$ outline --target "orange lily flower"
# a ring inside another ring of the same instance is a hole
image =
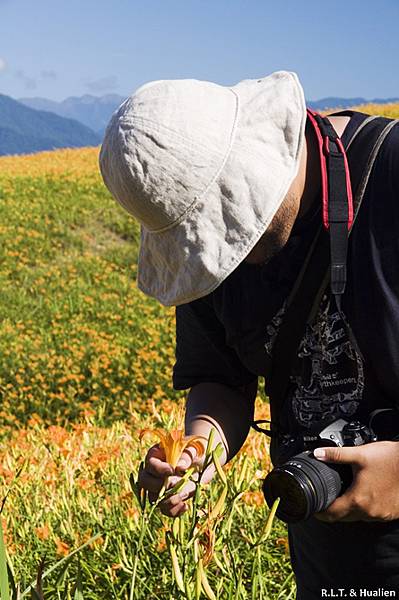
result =
[[[168,431],[161,429],[143,429],[139,435],[140,442],[145,436],[152,434],[156,436],[160,440],[160,444],[159,444],[165,453],[166,461],[175,469],[183,451],[189,446],[193,447],[197,452],[197,456],[199,457],[203,455],[205,451],[203,442],[204,438],[200,436],[193,435],[189,436],[184,436],[184,430],[175,429],[175,430]]]

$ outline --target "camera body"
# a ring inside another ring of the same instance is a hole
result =
[[[263,484],[263,492],[267,503],[270,509],[276,499],[280,498],[276,514],[282,520],[288,523],[308,519],[315,513],[324,510],[340,495],[345,491],[352,481],[352,470],[350,466],[319,461],[314,457],[313,452],[317,447],[337,446],[335,447],[359,446],[380,440],[387,439],[393,440],[399,435],[399,412],[393,409],[383,409],[372,412],[368,426],[356,420],[348,421],[342,418],[334,421],[316,433],[304,433],[292,438],[292,445],[295,455],[277,466],[268,474]]]

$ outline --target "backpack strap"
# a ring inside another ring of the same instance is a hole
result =
[[[305,332],[306,324],[315,316],[321,300],[330,280],[330,240],[327,232],[321,225],[287,302],[287,308],[273,347],[272,369],[270,381],[270,401],[273,418],[272,432],[278,433],[278,422],[288,390],[290,378],[297,355],[297,350]],[[381,146],[385,138],[398,121],[381,117],[372,117],[368,119],[367,115],[353,135],[347,146],[347,158],[349,163],[353,193],[353,221],[349,233],[358,214],[372,168]],[[266,432],[254,422],[254,428]]]

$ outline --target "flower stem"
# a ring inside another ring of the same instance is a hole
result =
[[[141,519],[141,526],[140,535],[137,543],[136,552],[134,559],[130,591],[129,600],[133,600],[135,595],[135,587],[137,571],[139,560],[140,554],[147,529],[149,523],[151,519],[153,513],[157,506],[159,501],[157,501],[151,508],[147,516],[146,511],[146,506],[144,506]]]

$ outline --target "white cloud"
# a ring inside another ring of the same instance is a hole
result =
[[[5,60],[6,59],[4,59],[0,57],[0,72],[5,70],[7,68],[7,64]]]

